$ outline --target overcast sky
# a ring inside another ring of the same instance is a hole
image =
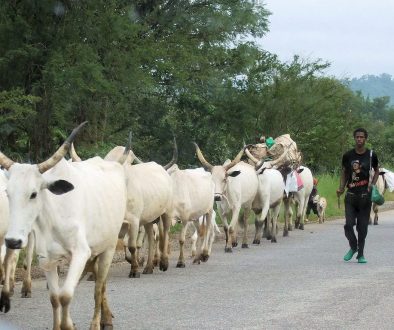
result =
[[[261,41],[262,48],[277,54],[282,61],[290,61],[295,54],[314,60],[319,58],[331,62],[331,68],[325,73],[341,78],[359,77],[365,74],[371,74],[378,75],[382,73],[388,73],[394,76],[394,0],[262,0],[268,10],[272,12],[270,19],[270,32]]]

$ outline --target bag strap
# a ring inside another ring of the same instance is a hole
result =
[[[372,154],[373,150],[370,150],[370,172],[372,169],[372,165],[371,167],[372,159]]]

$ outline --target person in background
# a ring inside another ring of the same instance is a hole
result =
[[[345,198],[345,222],[344,229],[345,235],[349,242],[350,249],[343,258],[346,261],[351,260],[356,251],[358,263],[367,263],[364,254],[365,240],[367,235],[369,218],[372,204],[371,199],[371,186],[376,184],[379,176],[379,169],[378,158],[375,152],[371,152],[365,145],[368,137],[367,131],[363,128],[358,128],[352,133],[355,141],[355,147],[347,152],[342,157],[342,169],[339,188],[337,190],[338,199],[344,192],[347,187]],[[374,170],[374,175],[370,184],[370,170],[371,166]],[[358,237],[356,237],[354,229],[355,224],[358,233]]]
[[[309,222],[309,216],[312,209],[313,213],[319,216],[318,214],[317,205],[317,201],[315,204],[315,198],[318,193],[317,188],[318,180],[317,178],[313,178],[313,188],[309,197],[308,204],[307,203],[306,217],[305,221],[308,222]]]

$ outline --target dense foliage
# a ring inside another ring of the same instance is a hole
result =
[[[115,145],[124,144],[129,131],[133,131],[133,150],[144,160],[156,160],[164,164],[171,158],[173,133],[177,138],[180,164],[186,166],[197,164],[191,142],[197,141],[208,160],[215,164],[235,155],[245,143],[253,142],[262,134],[275,137],[289,132],[302,150],[306,164],[317,170],[334,170],[338,167],[340,154],[351,146],[351,133],[356,126],[364,126],[371,131],[371,143],[385,162],[392,162],[394,117],[387,98],[370,99],[354,93],[344,83],[323,74],[329,64],[320,61],[308,62],[296,56],[290,63],[281,63],[275,55],[265,51],[263,46],[255,44],[253,36],[262,40],[269,29],[269,13],[263,5],[258,6],[247,0],[137,0],[55,1],[45,0],[19,1],[0,1],[0,150],[17,159],[39,161],[48,156],[78,123],[88,119],[89,125],[77,139],[77,148],[82,157],[103,155]]]

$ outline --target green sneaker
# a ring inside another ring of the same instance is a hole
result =
[[[364,256],[360,256],[358,259],[358,263],[367,263],[367,261]]]
[[[344,261],[348,261],[352,259],[353,255],[358,251],[350,249],[344,257],[343,256]]]

